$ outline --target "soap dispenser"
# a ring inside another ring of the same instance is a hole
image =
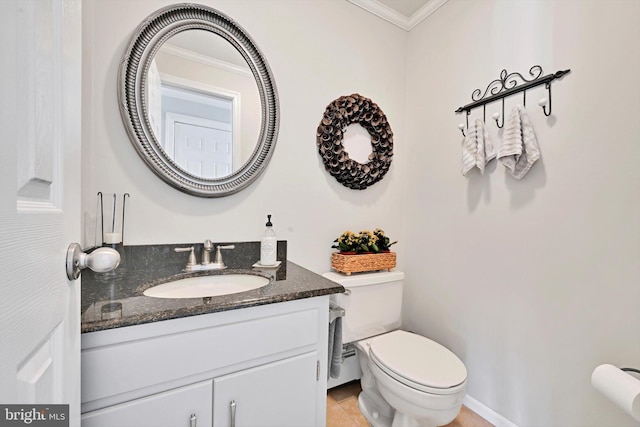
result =
[[[267,215],[268,219],[265,231],[261,241],[260,264],[267,266],[272,266],[276,264],[277,242],[275,233],[273,229],[273,225],[270,220],[272,215]]]

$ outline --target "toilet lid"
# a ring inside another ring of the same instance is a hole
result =
[[[462,384],[467,379],[467,372],[465,367],[458,357],[445,347],[425,337],[404,331],[396,331],[377,337],[370,342],[370,354],[373,361],[388,374],[404,384],[427,391],[435,389],[439,390],[450,389]]]

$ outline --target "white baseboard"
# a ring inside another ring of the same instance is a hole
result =
[[[496,427],[518,427],[517,425],[491,409],[487,407],[475,399],[468,395],[466,395],[463,401],[464,405],[479,415],[492,424]]]

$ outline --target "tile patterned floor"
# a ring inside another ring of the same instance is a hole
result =
[[[361,389],[359,381],[353,381],[348,383],[334,388],[328,391],[327,398],[327,427],[370,427],[364,416],[359,411],[357,405],[357,397]],[[494,426],[472,411],[463,406],[461,411],[454,421],[444,427],[494,427]]]
[[[357,397],[361,389],[359,381],[353,381],[343,385],[330,389],[327,395],[327,427],[369,427],[368,422],[359,411],[357,405]]]

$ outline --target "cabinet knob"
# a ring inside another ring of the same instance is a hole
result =
[[[197,427],[197,418],[196,414],[191,414],[190,419],[190,427]]]
[[[230,427],[235,427],[236,423],[236,403],[233,399],[230,403],[231,415]]]

